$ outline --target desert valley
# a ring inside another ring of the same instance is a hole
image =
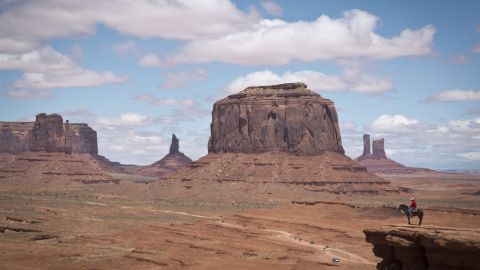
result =
[[[375,140],[371,151],[369,135],[364,136],[364,152],[357,162],[344,155],[336,110],[333,102],[311,91],[302,82],[252,87],[218,101],[213,105],[209,154],[193,162],[180,151],[181,141],[173,134],[169,154],[160,161],[148,166],[123,165],[98,155],[96,132],[85,124],[70,123],[57,114],[38,114],[35,122],[16,123],[1,122],[0,205],[0,269],[311,269],[445,269],[479,269],[480,231],[480,176],[407,167],[386,158],[383,141]],[[399,204],[406,203],[414,196],[425,213],[421,227],[416,216],[412,218],[412,225],[407,225],[407,217],[397,209]]]
[[[67,0],[0,0],[0,270],[220,270],[318,270],[480,270],[480,1],[280,0]]]

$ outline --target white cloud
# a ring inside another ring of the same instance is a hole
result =
[[[42,90],[22,89],[13,89],[15,90],[11,90],[7,91],[6,95],[13,98],[24,99],[33,99],[46,98],[51,97],[50,91],[46,90]]]
[[[472,52],[476,53],[480,53],[480,43],[478,44],[474,47],[472,48]]]
[[[134,99],[143,102],[145,102],[153,106],[158,106],[160,107],[169,106],[173,107],[172,112],[168,114],[165,114],[160,116],[154,120],[156,123],[177,125],[181,122],[186,121],[193,121],[207,116],[210,114],[210,110],[205,109],[197,102],[193,99],[179,99],[161,98],[156,96],[152,94],[146,93],[134,97]]]
[[[101,125],[110,126],[125,126],[123,125],[132,126],[141,126],[146,125],[152,123],[152,119],[150,117],[143,115],[135,113],[126,113],[116,117],[98,117],[97,119],[97,123]]]
[[[129,78],[125,76],[119,76],[115,75],[111,72],[98,72],[90,70],[86,70],[79,67],[50,74],[46,73],[24,73],[21,79],[17,80],[13,85],[14,89],[38,89],[45,90],[55,88],[84,87],[89,87],[107,84],[120,83],[128,82]],[[18,90],[11,90],[14,92]]]
[[[208,75],[207,76],[207,71],[203,69],[194,69],[196,70],[188,71],[184,71],[169,73],[166,74],[166,78],[165,82],[161,85],[162,88],[169,89],[180,88],[184,87],[189,86],[192,81],[204,80],[207,79]]]
[[[340,130],[342,135],[352,134],[356,134],[358,132],[357,128],[357,124],[355,122],[349,121],[341,121],[340,124]]]
[[[405,56],[418,56],[432,53],[433,37],[436,31],[434,27],[430,25],[416,30],[405,29],[397,36],[390,38],[385,38],[375,33],[374,31],[379,19],[365,11],[357,10],[344,11],[343,17],[335,19],[324,15],[311,22],[300,21],[291,23],[280,20],[262,20],[247,30],[222,36],[218,38],[194,40],[187,44],[178,52],[165,60],[165,64],[220,62],[245,65],[260,64],[282,65],[294,60],[307,62],[322,60],[355,59],[390,59]]]
[[[150,53],[145,55],[140,59],[139,64],[140,66],[147,67],[162,67],[163,65],[162,61],[161,60],[157,55],[153,53]]]
[[[83,87],[89,87],[107,84],[128,82],[129,78],[126,76],[118,76],[109,71],[100,72],[82,68],[73,60],[69,57],[56,51],[48,45],[26,53],[16,54],[4,54],[0,53],[0,69],[11,70],[22,70],[24,73],[21,78],[17,80],[7,94],[11,97],[18,98],[40,98],[49,96],[48,90],[54,88]],[[74,52],[78,53],[78,49],[74,48]]]
[[[225,93],[229,94],[238,92],[249,86],[276,84],[290,82],[305,82],[310,89],[320,92],[327,91],[347,91],[373,94],[377,94],[387,92],[393,88],[393,84],[389,79],[373,77],[373,76],[361,73],[359,69],[346,67],[340,76],[329,75],[319,72],[307,70],[295,72],[286,72],[280,75],[276,74],[269,70],[259,71],[247,74],[236,78],[225,87]]]
[[[138,53],[139,51],[139,49],[135,42],[128,40],[127,42],[114,45],[113,50],[118,54],[123,56],[128,54],[131,53]]]
[[[146,93],[147,94],[142,94],[135,97],[134,99],[140,101],[149,103],[150,105],[159,106],[194,106],[197,104],[194,99],[178,99],[164,98],[160,98],[152,94]]]
[[[118,126],[104,126],[97,123],[94,127],[98,134],[99,154],[104,155],[111,160],[120,162],[124,164],[138,164],[145,165],[150,164],[162,158],[168,151],[170,142],[166,136],[162,136],[162,134],[138,130],[132,127]]]
[[[462,54],[457,54],[459,55],[454,56],[451,60],[452,63],[461,64],[466,64],[467,62],[467,61],[466,57]]]
[[[419,123],[419,121],[415,119],[410,119],[402,115],[392,115],[384,114],[375,119],[370,127],[376,132],[383,133],[396,133],[394,134],[403,133],[414,133]]]
[[[453,89],[452,90],[448,90],[435,94],[428,98],[427,99],[426,101],[446,102],[450,102],[475,101],[480,100],[480,91],[471,90]]]
[[[29,0],[16,3],[0,14],[0,33],[3,38],[0,39],[0,48],[17,48],[17,52],[30,50],[37,46],[39,42],[50,39],[55,38],[95,34],[97,24],[103,24],[122,33],[141,38],[157,37],[175,39],[193,39],[217,36],[238,31],[258,20],[257,14],[253,12],[249,14],[241,11],[231,2],[227,0],[204,0],[200,1],[186,0],[161,0],[157,1],[139,0],[132,2],[124,0],[89,1],[37,0]],[[19,47],[9,47],[16,43]]]
[[[3,37],[1,38],[0,39],[0,53],[19,53],[26,52],[32,50],[36,47],[37,43],[32,41],[19,40],[13,37]]]
[[[457,155],[462,157],[468,160],[480,161],[480,152],[467,152],[465,153],[457,154]]]
[[[274,1],[272,0],[261,0],[260,5],[261,3],[262,8],[268,13],[275,16],[282,16],[284,11],[282,7]]]
[[[480,117],[477,117],[473,119],[461,120],[453,120],[448,122],[447,126],[449,131],[455,133],[464,135],[468,135],[475,134],[480,135]]]

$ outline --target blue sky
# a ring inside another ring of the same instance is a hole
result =
[[[180,137],[181,151],[195,159],[206,154],[211,110],[214,101],[251,85],[270,84],[291,81],[303,81],[314,91],[335,102],[339,116],[343,142],[347,155],[354,158],[362,152],[362,133],[369,133],[374,137],[385,137],[388,157],[406,165],[439,169],[459,168],[480,170],[480,22],[478,1],[249,1],[206,0],[202,1],[146,1],[100,0],[95,2],[50,0],[30,1],[0,0],[0,112],[2,121],[30,121],[38,112],[59,113],[72,122],[86,122],[98,131],[99,153],[122,163],[150,164],[168,153],[171,132]]]

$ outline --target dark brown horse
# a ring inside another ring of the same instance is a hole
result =
[[[408,219],[408,224],[412,224],[410,222],[410,218],[414,216],[418,216],[419,220],[419,224],[417,225],[421,225],[422,224],[423,216],[424,214],[422,209],[418,208],[412,214],[412,216],[409,216],[408,211],[409,207],[407,205],[401,204],[400,205],[398,209],[406,215]]]

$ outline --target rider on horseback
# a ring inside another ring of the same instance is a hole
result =
[[[410,200],[411,202],[410,207],[408,209],[408,214],[410,217],[414,214],[412,213],[417,210],[417,207],[416,202],[414,197],[413,196]]]

